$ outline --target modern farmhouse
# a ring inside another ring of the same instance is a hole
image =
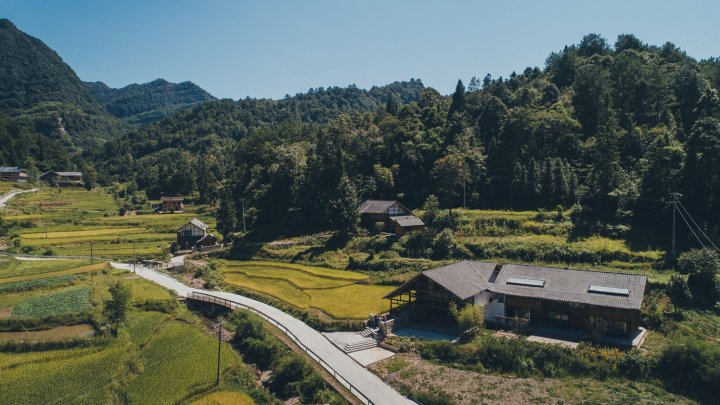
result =
[[[27,182],[27,170],[16,167],[0,167],[0,181],[23,182]]]
[[[470,261],[463,261],[446,266],[422,272],[386,296],[391,302],[391,317],[402,314],[412,321],[436,323],[451,323],[449,310],[451,302],[461,305],[484,305],[486,322],[502,325],[515,317],[528,320],[531,326],[538,327],[583,330],[589,318],[603,318],[607,324],[607,335],[633,339],[640,331],[640,311],[646,284],[646,277],[641,275],[508,264],[504,265]]]
[[[206,246],[214,245],[218,242],[215,236],[208,232],[209,226],[196,218],[193,219],[181,227],[177,230],[176,243],[179,248],[185,250]]]
[[[79,187],[83,186],[83,176],[82,172],[73,171],[71,172],[57,172],[52,171],[44,173],[40,176],[40,179],[48,184],[53,186],[66,187],[71,187],[75,186]]]

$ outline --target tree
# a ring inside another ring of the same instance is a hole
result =
[[[439,200],[435,195],[431,194],[426,200],[422,207],[423,213],[422,219],[427,226],[432,227],[434,226],[436,220],[440,210]]]
[[[708,261],[698,266],[689,274],[687,284],[692,297],[693,303],[700,308],[711,308],[717,305],[720,301],[720,265],[715,261],[711,262]]]
[[[93,166],[87,164],[83,166],[83,180],[84,188],[91,191],[97,181],[97,173]]]
[[[465,88],[461,80],[458,80],[455,91],[452,97],[452,102],[450,106],[448,113],[449,118],[453,113],[458,112],[462,112],[465,108]]]
[[[584,36],[581,41],[578,47],[578,54],[581,56],[588,57],[592,56],[596,54],[606,54],[609,50],[609,46],[605,38],[598,34],[591,33]]]
[[[455,239],[451,229],[445,228],[435,236],[432,242],[432,251],[434,256],[439,259],[448,259],[460,257],[462,254],[462,248]]]
[[[692,295],[687,283],[683,277],[677,274],[673,274],[667,287],[666,291],[672,302],[675,308],[675,312],[677,313],[679,308],[687,306],[692,302]]]
[[[217,226],[217,230],[222,234],[224,239],[236,228],[237,221],[236,218],[236,207],[227,190],[223,192],[223,193],[220,199],[219,206],[215,214]]]
[[[130,304],[131,292],[130,287],[126,284],[122,283],[118,281],[110,286],[109,290],[111,297],[109,300],[105,301],[103,314],[116,329],[118,325],[125,321],[128,309]]]
[[[444,195],[448,210],[452,209],[454,197],[456,196],[458,187],[463,186],[468,180],[470,176],[470,169],[463,156],[456,154],[449,154],[437,160],[434,164],[432,173],[437,182],[439,191]]]
[[[586,331],[587,337],[591,342],[595,344],[599,343],[602,337],[607,333],[608,327],[608,321],[600,317],[591,317],[586,318]]]
[[[342,236],[346,236],[355,231],[359,223],[359,216],[358,212],[359,202],[355,187],[350,180],[347,175],[343,175],[340,180],[333,198],[330,201],[326,211],[330,225],[336,231]]]

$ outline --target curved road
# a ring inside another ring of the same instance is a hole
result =
[[[0,198],[0,208],[3,208],[9,200],[19,194],[38,191],[38,189],[33,189],[29,190],[25,190],[15,191],[8,193],[1,197]]]
[[[136,272],[139,276],[152,281],[168,289],[173,290],[180,296],[187,297],[189,292],[197,292],[236,302],[247,306],[277,321],[294,334],[301,342],[315,353],[334,369],[343,378],[374,403],[380,405],[411,404],[412,402],[405,398],[375,375],[363,367],[353,359],[335,346],[320,333],[303,322],[280,310],[264,303],[233,293],[204,290],[190,287],[163,273],[137,265]],[[132,265],[121,263],[110,263],[116,268],[132,271]]]

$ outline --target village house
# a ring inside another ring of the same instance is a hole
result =
[[[217,238],[208,232],[208,225],[194,217],[193,219],[181,227],[177,230],[176,243],[179,249],[185,250],[218,244],[217,243]]]
[[[83,176],[82,172],[75,171],[61,172],[50,171],[50,172],[43,173],[40,177],[40,181],[41,180],[52,186],[67,187],[83,187]]]
[[[0,167],[0,181],[21,182],[27,182],[27,170],[16,167]]]
[[[383,231],[392,232],[399,235],[412,231],[423,229],[425,226],[421,219],[412,214],[410,210],[398,201],[390,200],[366,200],[360,205],[359,210],[362,226],[372,230],[378,230],[375,224],[381,223]]]
[[[184,208],[184,197],[180,196],[169,196],[160,198],[161,203],[159,209],[160,212],[171,213],[179,212],[183,212]]]
[[[646,331],[640,327],[640,312],[646,285],[646,277],[641,275],[508,264],[504,265],[470,261],[463,261],[432,270],[424,271],[384,297],[391,302],[390,317],[402,314],[413,321],[435,324],[450,324],[452,320],[449,310],[451,303],[462,305],[483,305],[486,322],[504,327],[516,319],[526,320],[532,328],[584,331],[590,318],[606,320],[606,337],[619,339],[629,345],[639,344]]]

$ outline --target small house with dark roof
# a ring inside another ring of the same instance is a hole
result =
[[[27,171],[18,167],[0,167],[0,181],[23,182],[27,182]]]
[[[391,316],[405,311],[411,321],[425,321],[448,323],[452,321],[449,311],[450,303],[461,305],[481,305],[485,307],[485,320],[492,323],[503,324],[512,319],[519,318],[525,319],[532,325],[551,328],[585,329],[589,318],[603,318],[607,324],[607,335],[631,339],[640,333],[640,311],[647,281],[646,276],[629,274],[508,264],[502,265],[470,261],[463,261],[435,269],[422,272],[386,296],[391,305]]]
[[[362,225],[368,229],[375,230],[378,223],[382,223],[384,231],[393,232],[399,235],[412,231],[423,229],[425,226],[421,219],[414,215],[409,209],[399,202],[394,200],[366,200],[360,205],[359,210]]]
[[[52,186],[67,187],[83,187],[83,176],[82,172],[74,171],[67,171],[59,172],[51,171],[42,174],[39,178],[43,181]]]
[[[177,245],[180,249],[187,250],[195,247],[198,242],[210,235],[208,231],[209,227],[208,225],[196,218],[194,218],[178,229],[176,240]]]
[[[180,196],[164,196],[160,198],[161,203],[159,209],[160,212],[169,213],[174,213],[183,212],[184,208],[184,197]]]

